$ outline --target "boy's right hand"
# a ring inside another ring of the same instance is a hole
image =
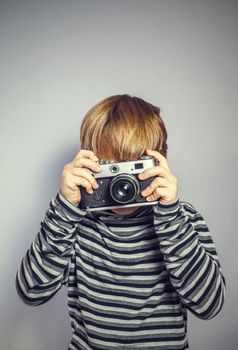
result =
[[[93,190],[99,187],[96,181],[91,172],[100,172],[101,170],[100,166],[96,163],[98,159],[93,151],[85,150],[80,150],[74,159],[70,162],[65,165],[61,176],[61,180],[60,191],[64,198],[73,204],[77,206],[81,201],[80,187],[84,187],[86,189],[87,193],[91,194]]]

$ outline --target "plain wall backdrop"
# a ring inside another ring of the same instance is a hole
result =
[[[50,201],[59,189],[60,177],[63,166],[73,158],[79,149],[79,129],[81,120],[90,107],[109,95],[127,93],[140,97],[160,107],[168,132],[168,163],[179,182],[180,198],[193,204],[204,217],[211,231],[227,283],[227,291],[225,304],[220,314],[210,321],[201,320],[189,314],[189,342],[192,350],[236,350],[238,341],[237,270],[238,237],[237,232],[237,166],[238,144],[237,138],[238,82],[238,2],[230,0],[222,1],[161,0],[155,1],[127,0],[84,0],[52,0],[44,1],[6,0],[0,2],[0,121],[1,185],[0,282],[0,350],[65,350],[71,337],[66,298],[66,289],[62,289],[47,303],[34,309],[20,302],[15,289],[15,274],[22,259],[38,231]]]

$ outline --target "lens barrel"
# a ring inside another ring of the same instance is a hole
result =
[[[133,176],[129,174],[122,174],[115,177],[114,177],[109,186],[111,197],[117,202],[121,204],[133,203],[138,195],[140,187],[138,180]]]

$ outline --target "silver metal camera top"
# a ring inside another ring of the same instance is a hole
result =
[[[140,173],[146,169],[156,166],[156,160],[154,157],[146,156],[144,157],[134,161],[129,161],[123,162],[113,163],[109,161],[103,161],[103,163],[99,162],[102,170],[100,173],[94,173],[94,177],[97,178],[104,178],[113,177],[116,175],[123,174],[125,173],[134,175]]]

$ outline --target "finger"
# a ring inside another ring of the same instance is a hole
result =
[[[91,183],[86,179],[82,177],[80,177],[74,176],[74,180],[76,185],[80,187],[84,187],[88,194],[92,194],[93,192],[93,188]]]
[[[163,166],[165,168],[170,171],[170,170],[167,160],[160,152],[153,150],[147,149],[146,151],[147,155],[152,156],[158,161],[159,165]]]
[[[151,202],[157,200],[161,197],[166,197],[168,194],[168,189],[166,188],[156,188],[156,189],[150,196],[146,197],[146,201]]]
[[[86,158],[90,159],[94,161],[98,161],[99,160],[93,151],[81,149],[76,155],[74,159],[74,160],[82,158]]]
[[[94,172],[99,172],[101,171],[101,167],[94,161],[90,159],[84,158],[79,158],[73,161],[73,166],[77,168],[86,168],[92,170]]]
[[[94,189],[97,189],[99,186],[96,180],[91,174],[88,169],[86,169],[74,167],[72,171],[73,176],[82,177],[88,181]]]
[[[160,166],[157,166],[147,169],[138,175],[139,179],[141,180],[145,180],[153,176],[158,176],[163,177],[170,181],[174,182],[175,181],[175,177],[172,175],[170,171],[162,166],[158,165]]]
[[[93,192],[93,190],[90,182],[85,179],[86,178],[74,176],[72,178],[72,182],[68,184],[68,187],[72,189],[73,190],[75,189],[75,185],[79,187],[84,187],[89,194],[92,194]]]
[[[141,194],[142,196],[146,197],[150,195],[155,191],[157,187],[168,187],[170,183],[169,182],[169,181],[161,177],[157,177],[156,179],[152,181],[150,185],[143,190]]]

